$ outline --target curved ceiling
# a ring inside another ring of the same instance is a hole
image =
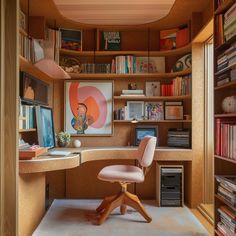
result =
[[[113,0],[53,0],[57,8],[61,15],[68,19],[81,23],[85,24],[108,25],[132,25],[145,24],[156,21],[166,16],[170,11],[175,1],[175,0]]]

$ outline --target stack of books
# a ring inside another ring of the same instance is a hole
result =
[[[228,68],[233,66],[236,65],[236,43],[235,43],[231,45],[229,49],[228,49],[222,54],[217,58],[217,72],[223,72],[223,71],[228,69]]]
[[[229,206],[220,206],[222,207],[218,208],[218,212],[220,217],[220,220],[217,225],[217,229],[224,235],[230,235],[235,236],[236,234],[236,212],[228,207]]]
[[[121,96],[144,96],[144,92],[141,88],[141,90],[135,89],[137,90],[122,90],[122,92]]]
[[[189,128],[179,129],[174,128],[170,128],[168,131],[168,146],[171,147],[177,147],[186,148],[190,148],[191,144],[191,133]]]
[[[126,55],[128,56],[116,56],[115,59],[115,72],[118,74],[134,73],[135,71],[135,57],[131,55]]]
[[[82,64],[81,67],[81,72],[84,73],[110,73],[111,71],[111,65],[109,64],[100,64],[89,63],[85,64]]]
[[[216,78],[216,86],[221,86],[232,81],[236,80],[236,69],[232,69],[229,73],[225,73],[221,75]]]
[[[31,39],[26,36],[22,34],[21,33],[19,38],[20,46],[19,44],[20,50],[20,55],[26,59],[31,62],[33,61],[33,52],[32,39]]]
[[[128,120],[128,113],[127,106],[125,106],[115,111],[114,116],[115,120]]]
[[[227,120],[219,118],[217,118],[216,121],[215,150],[215,154],[221,156],[236,160],[236,145],[235,141],[236,135],[236,126],[235,121]]]
[[[234,207],[236,206],[236,177],[235,175],[233,176],[216,176],[216,180],[218,183],[217,191],[217,195],[221,196],[224,200]]]
[[[191,74],[190,76],[178,77],[177,77],[174,79],[173,79],[171,84],[162,84],[161,87],[161,95],[164,96],[178,96],[191,94]]]
[[[232,7],[224,14],[224,35],[227,42],[231,38],[236,35],[236,3],[234,3]]]
[[[35,111],[34,106],[30,105],[20,105],[20,112],[19,117],[20,115],[19,124],[19,129],[28,129],[35,128]]]

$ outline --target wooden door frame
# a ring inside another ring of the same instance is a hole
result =
[[[1,0],[0,5],[1,32],[0,33],[0,73],[1,77],[0,82],[0,147],[0,191],[1,189],[0,198],[0,235],[4,236],[7,235],[18,235],[18,152],[17,148],[18,144],[18,114],[19,80],[19,70],[18,47],[18,22],[19,0]]]

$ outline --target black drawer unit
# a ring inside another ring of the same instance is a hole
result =
[[[177,167],[166,166],[160,168],[160,206],[174,206],[179,207],[183,205],[183,166]]]

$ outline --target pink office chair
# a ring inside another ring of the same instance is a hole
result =
[[[98,175],[98,179],[109,182],[118,182],[121,186],[121,192],[113,196],[105,197],[101,204],[95,211],[100,214],[98,221],[99,225],[103,223],[109,215],[115,208],[120,207],[121,214],[126,214],[127,205],[137,210],[147,221],[147,222],[151,222],[152,219],[145,210],[139,199],[136,195],[132,194],[127,191],[127,185],[131,183],[138,183],[143,182],[145,177],[144,168],[150,166],[153,160],[156,143],[156,137],[146,136],[141,142],[139,146],[136,158],[139,162],[140,167],[128,165],[114,165],[108,166],[103,168]]]

